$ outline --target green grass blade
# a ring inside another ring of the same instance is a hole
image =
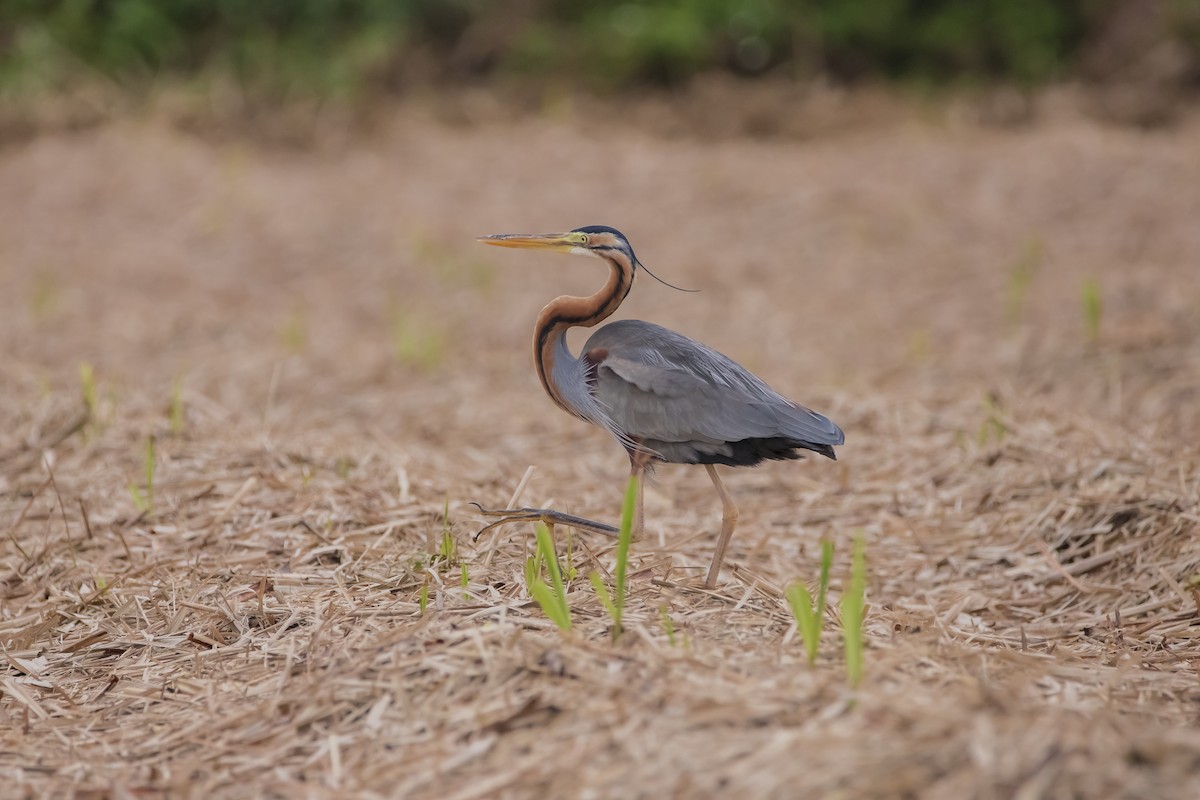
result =
[[[615,586],[615,635],[619,637],[627,589],[627,577],[628,553],[632,539],[632,526],[639,488],[639,480],[637,476],[631,476],[626,490],[618,539],[616,555]]]
[[[844,648],[848,681],[851,687],[857,687],[862,679],[864,667],[864,641],[863,636],[866,578],[865,541],[861,534],[855,539],[850,582],[841,602]]]
[[[555,600],[557,615],[556,623],[560,628],[567,629],[571,627],[570,610],[566,598],[566,591],[561,569],[554,546],[553,539],[547,526],[543,523],[539,523],[535,526],[537,541],[537,545],[542,561],[546,564],[551,580],[552,596]],[[535,580],[534,585],[540,584],[546,585],[539,580]],[[542,601],[535,595],[540,605]],[[565,624],[558,620],[565,620]]]
[[[826,600],[830,574],[834,553],[834,543],[827,539],[822,541],[821,550],[820,572],[816,612],[818,623],[818,631],[823,623],[826,607]]]
[[[539,577],[541,570],[541,564],[540,553],[535,553],[535,555],[529,556],[526,560],[524,568],[524,572],[525,584],[528,590]]]
[[[539,605],[546,617],[550,619],[561,630],[571,630],[572,625],[569,613],[566,609],[565,602],[559,602],[563,599],[549,586],[543,581],[538,579],[530,587],[530,593]]]
[[[145,482],[146,486],[145,501],[148,510],[153,505],[154,495],[154,478],[156,470],[156,449],[155,436],[148,437],[145,456]]]
[[[1100,286],[1098,280],[1091,278],[1085,281],[1081,289],[1083,314],[1087,333],[1088,340],[1094,342],[1099,339],[1102,313],[1102,302]]]
[[[612,596],[603,582],[602,578],[596,571],[592,571],[589,575],[589,579],[601,604],[610,616],[616,622],[619,618],[619,614],[613,600]]]
[[[821,621],[814,608],[812,598],[808,589],[803,583],[796,583],[786,589],[785,594],[804,644],[809,664],[815,663],[819,644]]]
[[[170,431],[173,436],[178,436],[182,431],[184,423],[184,406],[182,388],[182,379],[177,377],[173,384],[171,398],[169,420]]]
[[[1014,327],[1020,322],[1029,288],[1043,260],[1044,247],[1040,238],[1031,238],[1025,245],[1020,256],[1010,271],[1006,299],[1006,316],[1010,327]]]
[[[821,547],[819,582],[815,601],[807,586],[802,583],[793,584],[785,589],[785,595],[805,646],[807,658],[810,665],[815,663],[825,616],[827,591],[834,552],[833,542],[823,539]]]
[[[94,370],[90,363],[84,362],[79,365],[79,369],[82,401],[89,417],[94,420],[97,412],[97,403],[96,384]]]
[[[669,643],[674,648],[677,644],[674,623],[669,614],[666,605],[661,605],[659,609],[661,623],[668,638]]]
[[[146,512],[150,510],[150,505],[141,491],[138,487],[135,481],[131,479],[128,486],[131,497],[135,507],[140,512]]]

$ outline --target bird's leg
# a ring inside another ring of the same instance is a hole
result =
[[[632,531],[632,540],[638,540],[642,538],[644,530],[644,487],[647,468],[654,455],[649,451],[640,448],[629,451],[631,466],[631,476],[637,480],[635,508]]]
[[[715,587],[726,550],[739,518],[739,512],[737,507],[721,481],[714,465],[706,464],[706,468],[716,490],[723,504],[722,529],[716,544],[713,560],[706,579],[705,586],[710,589]]]
[[[488,524],[475,534],[474,540],[478,540],[483,533],[496,527],[507,524],[526,521],[533,522],[540,521],[544,523],[553,531],[555,525],[562,525],[589,532],[597,533],[615,538],[619,530],[613,526],[551,509],[528,508],[492,510],[484,508],[477,503],[473,503],[482,515],[499,519]]]
[[[643,537],[644,531],[644,496],[645,472],[644,468],[638,471],[637,477],[638,483],[635,515],[632,534],[632,540],[639,540]]]

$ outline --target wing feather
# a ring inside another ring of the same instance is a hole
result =
[[[639,321],[621,321],[602,328],[587,341],[586,350],[607,350],[607,356],[595,366],[594,395],[617,426],[632,436],[666,442],[726,443],[755,438],[788,438],[816,444],[840,444],[845,440],[841,430],[825,417],[784,398],[743,367],[715,351],[666,328]]]

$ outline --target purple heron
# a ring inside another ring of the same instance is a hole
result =
[[[588,340],[579,358],[571,354],[565,338],[569,328],[594,326],[612,315],[630,292],[637,268],[642,267],[625,235],[608,226],[586,226],[565,233],[536,235],[504,234],[480,237],[479,241],[494,246],[547,250],[599,258],[609,266],[609,278],[601,289],[589,297],[560,296],[543,307],[534,330],[534,364],[546,393],[562,410],[609,431],[628,452],[632,474],[640,478],[656,462],[704,465],[723,504],[722,526],[705,586],[714,588],[739,512],[716,471],[716,465],[755,466],[766,460],[798,459],[804,449],[837,460],[833,446],[844,444],[844,432],[828,418],[783,397],[755,375],[726,356],[687,337],[653,323],[635,320],[616,321],[598,329]],[[551,510],[526,508],[483,512],[504,522],[533,519],[612,534],[615,528]],[[643,520],[640,484],[634,525],[640,536]]]

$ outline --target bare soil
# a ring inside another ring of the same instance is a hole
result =
[[[1066,116],[1001,130],[946,116],[904,116],[806,136],[686,135],[590,112],[586,102],[537,117],[448,122],[411,105],[384,112],[376,130],[302,148],[187,133],[153,115],[11,141],[0,154],[0,778],[11,796],[143,796],[1192,798],[1200,795],[1200,144],[1197,124],[1146,132]],[[482,522],[469,502],[504,506],[529,466],[537,466],[520,500],[615,522],[628,466],[620,446],[553,407],[533,376],[529,341],[536,310],[554,295],[590,293],[605,278],[599,262],[480,247],[477,234],[560,230],[587,224],[616,225],[655,272],[699,295],[641,280],[618,316],[654,320],[722,349],[789,396],[832,416],[848,434],[837,463],[817,459],[725,472],[742,516],[718,590],[701,590],[721,508],[702,469],[664,466],[646,496],[647,538],[635,544],[627,632],[618,642],[585,576],[612,571],[612,543],[594,535],[571,536],[573,632],[560,635],[528,596],[522,571],[534,539],[527,525],[471,541]],[[820,539],[834,540],[833,603],[848,577],[851,540],[862,533],[869,557],[866,680],[847,689],[836,608],[811,668],[780,593],[790,582],[815,580]],[[144,473],[149,438],[156,443],[152,494]],[[94,398],[85,403],[81,364],[94,372]],[[1084,311],[1090,291],[1102,301],[1098,318]]]

